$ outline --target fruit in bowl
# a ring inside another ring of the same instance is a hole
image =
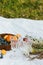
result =
[[[11,50],[11,48],[10,41],[11,43],[10,38],[11,36],[15,36],[13,34],[3,33],[4,34],[0,34],[0,50],[4,49],[7,50]]]
[[[4,33],[0,34],[0,49],[10,50],[12,45],[13,46],[15,47],[17,42],[18,42],[18,38],[19,39],[21,35],[19,34],[14,35],[14,34],[7,33]]]

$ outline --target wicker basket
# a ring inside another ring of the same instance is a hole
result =
[[[11,50],[11,45],[0,45],[0,50],[4,49],[8,51],[9,50]],[[5,35],[10,35],[14,36],[14,34],[2,33],[4,34],[0,34],[0,37],[4,38]]]

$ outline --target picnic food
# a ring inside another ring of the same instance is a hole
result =
[[[11,46],[13,49],[15,46],[15,49],[18,44],[20,46],[18,47],[24,46],[23,50],[25,51],[23,51],[27,56],[30,55],[38,55],[36,56],[31,58],[30,56],[31,59],[37,58],[41,59],[40,58],[43,58],[43,39],[38,38],[40,39],[38,39],[34,37],[34,38],[30,36],[25,36],[25,37],[21,39],[20,37],[22,36],[19,34],[13,35],[15,34],[10,34],[6,33],[8,34],[4,33],[6,34],[0,34],[0,50],[2,50],[2,53],[3,55],[7,53],[6,52],[7,50],[11,50]],[[17,45],[16,46],[16,44],[17,44]],[[40,56],[41,56],[42,57],[40,57]]]
[[[4,37],[5,41],[6,39],[9,43],[11,40],[12,37],[16,42],[17,40],[17,39],[16,35],[12,36],[13,35],[5,35]]]
[[[5,35],[4,38],[6,40],[9,42],[11,38],[11,35]]]
[[[15,48],[17,41],[18,43],[18,40],[21,35],[19,34],[14,35],[14,34],[7,33],[3,33],[1,34],[0,35],[0,50],[4,49],[7,50],[11,50],[11,49],[12,44]]]
[[[37,38],[29,36],[26,38],[23,38],[23,42],[24,41],[27,41],[27,38],[28,38],[28,45],[26,46],[25,44],[24,52],[23,52],[25,56],[30,58],[31,60],[36,58],[39,59],[43,59],[43,39],[41,38]],[[29,43],[29,41],[30,41],[30,42]],[[26,43],[27,43],[27,42],[26,42]]]
[[[33,39],[32,44],[32,49],[31,53],[33,53],[34,54],[43,52],[43,40],[38,39],[40,40],[37,39]]]
[[[6,54],[6,50],[2,49],[1,52],[4,56]]]
[[[3,33],[4,34],[0,34],[0,50],[4,49],[7,50],[11,50],[11,48],[10,41],[11,43],[10,38],[11,36],[15,36],[13,34]]]
[[[0,37],[0,45],[4,45],[2,44],[7,45],[8,45],[8,43],[4,38]]]

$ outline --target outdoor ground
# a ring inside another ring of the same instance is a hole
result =
[[[26,18],[30,19],[43,20],[43,0],[0,0],[0,16],[3,16],[9,18]]]

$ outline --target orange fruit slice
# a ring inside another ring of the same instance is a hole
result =
[[[1,53],[4,55],[6,54],[6,50],[2,49]]]
[[[3,38],[5,39],[9,42],[12,36],[11,35],[7,35]]]

